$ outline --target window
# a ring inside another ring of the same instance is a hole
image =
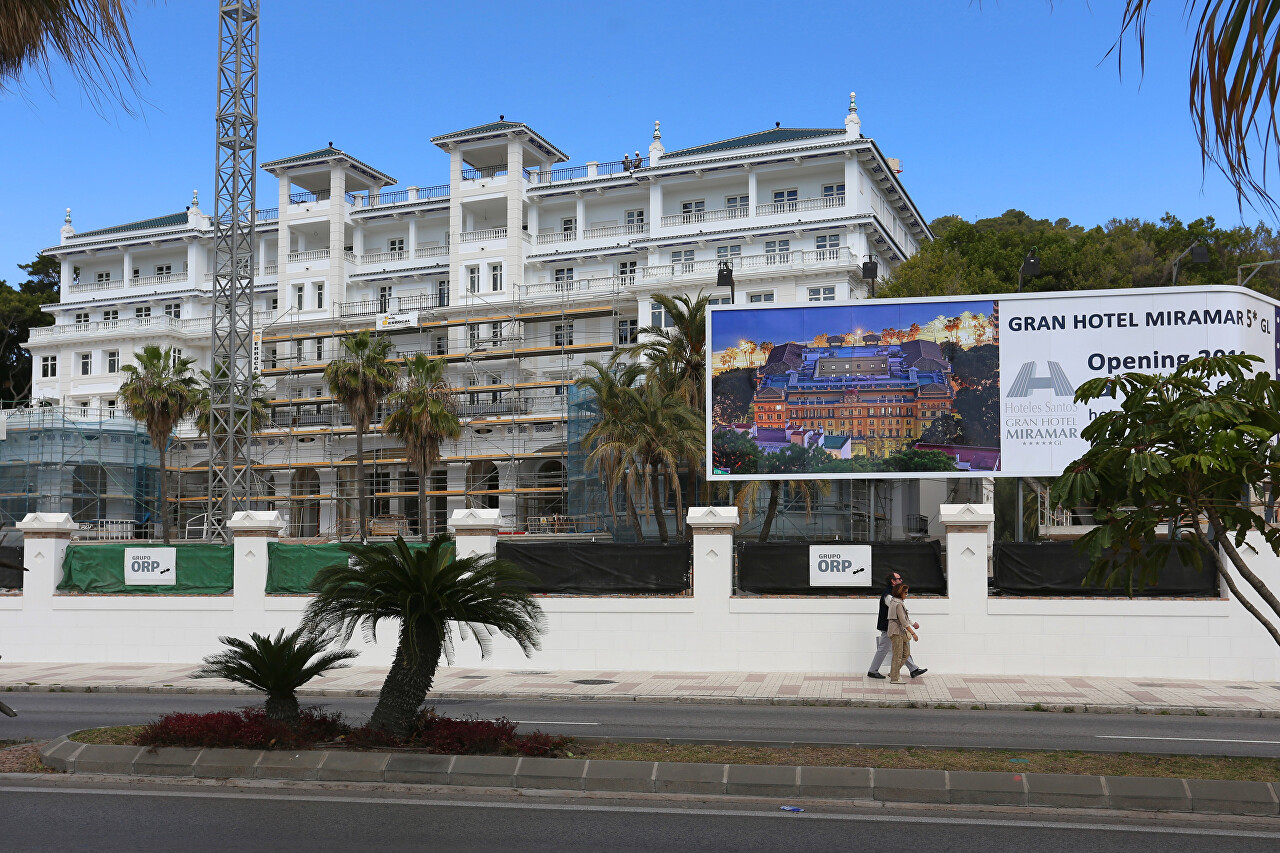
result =
[[[89,324],[89,312],[77,312],[74,316],[74,321],[76,325]]]
[[[278,365],[278,347],[273,346],[266,349],[265,366],[270,369],[275,369]]]
[[[108,282],[111,280],[111,273],[108,271],[104,272],[100,272],[96,273],[95,281],[99,283]]]
[[[573,322],[558,324],[554,325],[554,346],[560,347],[573,346]]]
[[[629,210],[625,211],[625,224],[630,227],[641,226],[645,224],[645,213],[644,209],[637,209],[635,210]]]
[[[448,341],[447,336],[441,336],[434,338],[433,347],[434,355],[439,356],[447,355],[448,349]]]
[[[572,285],[566,283],[574,281],[574,268],[569,267],[567,268],[558,268],[554,270],[553,278],[556,285],[554,289],[557,292],[572,290]]]
[[[721,296],[717,297],[710,297],[708,300],[708,305],[727,305],[732,304],[731,300],[729,296]]]
[[[446,280],[441,280],[437,282],[436,295],[437,307],[447,307],[449,304],[449,282]]]
[[[770,303],[774,302],[774,293],[770,292],[766,292],[764,293],[758,293],[750,294],[749,298],[749,302],[753,304],[764,303]]]
[[[790,251],[789,240],[774,240],[765,242],[765,247],[766,263],[770,264],[779,263],[784,263],[790,261]]]
[[[318,338],[315,342],[315,357],[317,362],[321,362],[324,361],[324,341],[322,338]]]
[[[117,400],[114,398],[110,398],[105,401],[106,408],[109,410],[114,410],[117,405]],[[113,413],[109,416],[114,417]]]
[[[106,373],[113,374],[120,372],[120,354],[118,350],[110,350],[106,352]]]
[[[699,221],[700,216],[705,210],[705,200],[684,201],[681,206],[682,213],[685,222]]]
[[[140,277],[140,271],[137,267],[132,270],[132,279],[136,279]]]
[[[111,309],[103,311],[103,321],[113,323],[119,320],[119,313],[118,309]]]
[[[41,356],[41,376],[44,378],[55,378],[57,375],[57,356]]]
[[[79,356],[80,375],[85,376],[91,375],[92,371],[92,353],[81,353]]]
[[[182,359],[183,355],[183,351],[178,348],[173,348],[171,351],[171,366],[175,368]]]
[[[480,289],[480,270],[479,266],[467,266],[468,286],[468,293],[478,293]]]
[[[296,286],[295,297],[295,309],[299,311],[303,310],[305,306],[305,285],[300,284]]]
[[[739,195],[737,196],[730,196],[726,198],[726,208],[730,210],[747,210],[749,206],[749,197],[746,195]]]
[[[389,304],[393,294],[393,286],[380,286],[378,292],[378,311],[384,313],[389,310]]]
[[[651,302],[651,325],[655,327],[664,328],[669,328],[674,326],[674,322],[670,315],[662,305],[656,302]]]
[[[695,254],[693,249],[672,251],[670,256],[673,269],[673,273],[692,273],[694,270],[694,260]]]
[[[742,253],[740,244],[732,244],[734,245],[717,246],[716,253],[717,260],[725,260],[740,257]]]
[[[638,337],[638,320],[634,319],[617,320],[617,343],[620,345],[627,345],[636,344]]]
[[[490,394],[490,402],[495,404],[499,402],[503,393],[499,391],[492,391]],[[502,378],[495,376],[490,376],[488,385],[494,386],[502,384]]]
[[[807,289],[808,297],[808,301],[812,302],[829,301],[834,301],[836,298],[836,290],[835,286],[823,286],[821,287],[810,287]]]
[[[773,192],[773,201],[775,205],[779,205],[778,211],[788,211],[797,209],[798,205],[798,189],[786,189]]]
[[[495,264],[490,268],[491,284],[491,292],[503,291],[503,268],[502,264]]]
[[[181,303],[164,304],[164,312],[165,316],[175,319],[181,319]]]
[[[405,251],[405,242],[404,238],[390,238],[388,241],[387,251],[390,253],[400,253]]]
[[[623,285],[631,285],[635,283],[635,277],[637,273],[638,261],[623,261],[618,263],[617,271]]]
[[[159,276],[163,275],[167,276],[172,274],[172,264],[163,264],[161,265],[156,265],[155,270],[155,275]]]
[[[499,322],[489,323],[489,335],[491,345],[496,345],[500,343],[502,338],[502,324]]]
[[[468,331],[469,347],[474,350],[479,346],[480,340],[480,324],[468,324]]]
[[[831,235],[820,235],[816,237],[816,249],[821,252],[833,252],[840,248],[841,239],[839,234],[833,234]]]
[[[845,194],[845,183],[835,183],[823,185],[822,194],[824,198],[842,198]]]
[[[151,306],[140,306],[135,308],[135,319],[149,319],[151,316]]]
[[[570,234],[576,231],[577,227],[577,221],[576,217],[567,217],[561,219],[561,233]]]
[[[315,306],[318,310],[324,308],[325,286],[323,282],[314,282],[315,296]]]

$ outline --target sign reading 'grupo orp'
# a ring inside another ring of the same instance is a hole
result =
[[[871,545],[827,545],[811,545],[809,549],[809,573],[811,586],[868,587],[872,585],[871,570],[872,549]]]
[[[176,585],[176,549],[172,547],[140,547],[138,548],[126,548],[124,554],[124,579],[126,585]]]

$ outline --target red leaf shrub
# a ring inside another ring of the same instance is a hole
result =
[[[340,713],[328,713],[316,708],[302,708],[298,725],[294,727],[268,719],[263,708],[246,708],[235,711],[223,711],[207,713],[174,713],[164,715],[146,726],[134,742],[142,746],[171,746],[204,748],[294,749],[334,740],[349,731],[350,727],[343,721]]]

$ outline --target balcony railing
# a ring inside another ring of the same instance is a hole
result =
[[[409,256],[408,252],[404,250],[399,251],[381,252],[363,254],[359,256],[359,263],[363,264],[386,263],[406,260]]]
[[[661,220],[661,226],[666,227],[706,222],[747,218],[749,214],[749,209],[743,206],[728,208],[707,210],[663,216]]]
[[[277,220],[279,217],[279,208],[268,208],[266,209],[260,209],[255,212],[255,219],[260,222],[265,221]]]
[[[297,192],[289,194],[289,202],[292,204],[302,204],[330,200],[331,194],[330,190],[323,190],[315,192]]]
[[[324,249],[296,252],[290,252],[286,258],[289,263],[328,259],[330,256],[330,249]]]
[[[650,230],[647,223],[633,224],[588,228],[583,231],[583,238],[588,239],[647,234]]]
[[[756,206],[756,216],[764,216],[794,212],[818,210],[845,206],[846,195],[840,194],[839,195],[827,196],[766,204],[760,204]]]
[[[354,252],[350,251],[344,251],[344,259],[349,263],[354,264],[358,263],[358,259]]]
[[[587,279],[580,279],[521,285],[521,294],[524,299],[565,299],[586,294],[594,294],[605,295],[619,292],[625,285],[634,281],[634,276],[611,276]]]
[[[508,175],[508,169],[506,165],[486,167],[478,169],[472,168],[463,168],[461,176],[463,180],[476,180],[493,178]]]
[[[448,306],[447,294],[413,294],[415,295],[381,297],[374,299],[352,301],[337,303],[333,306],[333,316],[343,318],[350,318],[375,315],[385,313],[398,313],[425,310]]]
[[[575,241],[578,237],[578,233],[576,229],[565,230],[540,233],[536,236],[538,245]]]
[[[610,176],[617,174],[624,174],[632,170],[649,166],[649,158],[623,160],[569,167],[551,170],[542,170],[526,169],[524,173],[526,181],[533,184],[542,185],[560,182]]]
[[[460,237],[460,242],[466,243],[490,240],[505,239],[507,235],[507,228],[501,228],[461,232]]]
[[[854,259],[848,248],[780,252],[741,256],[729,260],[736,275],[766,275],[786,270],[818,268],[837,266],[855,266]],[[720,260],[699,261],[647,266],[640,271],[644,282],[653,282],[716,277]]]
[[[350,195],[349,199],[355,207],[372,207],[399,204],[415,201],[422,201],[447,198],[449,194],[449,184],[424,187],[411,187],[404,190],[388,191],[363,195]]]
[[[211,330],[209,317],[177,318],[164,315],[149,317],[132,317],[115,320],[107,320],[65,324],[35,328],[31,330],[30,341],[91,336],[99,334],[120,335],[165,332],[175,332],[186,335],[208,334]],[[255,312],[254,325],[264,324],[270,319],[265,312]]]
[[[445,246],[436,246],[416,247],[414,254],[416,259],[447,257],[449,253],[449,248],[446,244]]]
[[[278,263],[271,263],[260,266],[256,274],[259,276],[267,276],[278,275]],[[206,272],[203,277],[204,282],[212,282],[214,279],[214,272]]]
[[[129,285],[133,287],[162,285],[178,283],[185,283],[187,279],[187,272],[173,274],[165,274],[135,277],[129,280]]]
[[[110,279],[103,281],[83,281],[74,283],[69,287],[69,291],[78,293],[83,292],[90,292],[110,289],[124,286],[125,282],[121,279]]]

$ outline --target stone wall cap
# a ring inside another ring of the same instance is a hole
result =
[[[457,532],[495,531],[501,527],[501,517],[499,509],[489,509],[473,508],[471,509],[458,509],[453,511],[448,522],[449,529]]]
[[[738,507],[691,507],[688,512],[687,523],[692,528],[732,528],[738,526],[740,522]]]
[[[285,523],[280,512],[272,510],[250,510],[235,512],[226,526],[234,533],[243,533],[251,531],[267,531],[278,534],[285,527]]]
[[[79,524],[74,521],[69,513],[49,512],[30,512],[20,521],[16,523],[17,529],[27,532],[57,532],[64,531],[69,533],[79,531]]]
[[[994,522],[994,504],[941,504],[940,509],[939,520],[944,525],[986,525]]]

